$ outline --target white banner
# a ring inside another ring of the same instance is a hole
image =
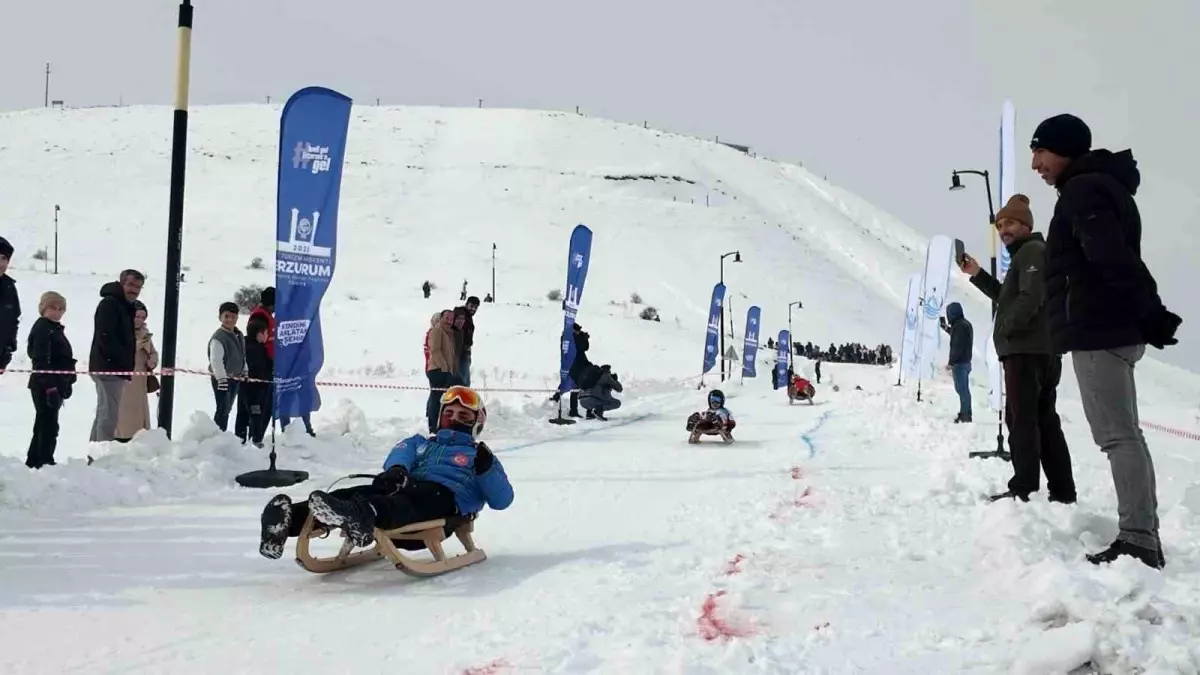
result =
[[[917,336],[918,322],[921,309],[920,304],[922,281],[922,273],[914,273],[909,277],[905,317],[904,330],[902,336],[899,364],[900,372],[900,382],[904,383],[910,378],[917,376]]]
[[[999,207],[1003,207],[1016,192],[1015,185],[1016,170],[1015,145],[1015,109],[1012,101],[1005,101],[1003,109],[1000,135]],[[998,267],[998,280],[1003,281],[1009,268],[1011,261],[1010,255],[1003,243],[998,241],[998,233],[992,232],[993,246],[999,246]]]
[[[931,379],[937,370],[943,332],[939,324],[939,319],[943,314],[948,292],[953,253],[953,241],[944,235],[937,235],[931,239],[927,249],[925,271],[923,276],[921,297],[922,311],[919,323],[918,372],[919,379]]]
[[[988,326],[988,336],[985,347],[985,361],[987,366],[989,379],[989,404],[992,410],[1000,411],[1004,408],[1003,390],[1004,382],[1002,365],[996,351],[993,335],[993,325]]]

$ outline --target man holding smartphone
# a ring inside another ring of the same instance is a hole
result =
[[[1040,470],[1045,472],[1050,501],[1070,504],[1077,500],[1069,451],[1056,410],[1056,392],[1062,369],[1061,357],[1052,352],[1046,312],[1043,278],[1046,245],[1042,234],[1033,232],[1033,219],[1027,196],[1017,194],[997,213],[996,228],[1011,257],[1011,266],[1002,284],[984,270],[972,257],[963,253],[959,262],[960,268],[983,293],[997,302],[993,336],[997,354],[1003,365],[1007,395],[1006,416],[1014,474],[1006,492],[993,496],[992,500],[1015,498],[1028,501],[1029,495],[1039,490]]]

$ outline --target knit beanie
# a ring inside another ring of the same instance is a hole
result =
[[[4,238],[0,236],[0,255],[1,255],[11,260],[14,250],[13,246]]]
[[[1000,209],[996,216],[996,220],[997,226],[1004,218],[1010,218],[1019,222],[1025,225],[1031,229],[1033,228],[1033,218],[1029,203],[1028,197],[1022,194],[1014,194],[1008,201],[1006,205]]]
[[[1092,137],[1089,127],[1079,118],[1069,114],[1061,114],[1049,118],[1040,123],[1036,129],[1030,143],[1031,150],[1045,149],[1057,155],[1071,159],[1084,155],[1091,149]]]

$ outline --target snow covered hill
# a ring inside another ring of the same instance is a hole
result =
[[[1004,484],[1007,465],[965,460],[967,450],[994,446],[981,357],[975,374],[977,424],[955,428],[948,380],[934,380],[920,405],[888,369],[828,365],[818,406],[789,407],[763,377],[727,385],[744,431],[733,449],[683,446],[682,418],[703,401],[697,391],[707,307],[721,254],[740,249],[745,262],[725,264],[738,352],[746,308],[760,304],[770,334],[787,327],[787,303],[803,301],[792,321],[799,341],[898,344],[907,276],[923,264],[925,240],[903,224],[796,166],[755,158],[715,143],[560,112],[360,107],[351,123],[340,220],[338,269],[323,305],[327,379],[353,386],[325,386],[315,440],[291,430],[280,442],[281,464],[314,472],[296,496],[377,464],[390,443],[421,426],[422,337],[432,312],[456,305],[464,278],[475,296],[491,291],[492,244],[497,246],[497,300],[477,315],[475,384],[487,389],[549,389],[556,381],[561,308],[546,293],[563,287],[567,239],[576,222],[594,229],[593,258],[579,320],[592,334],[592,360],[612,364],[628,385],[626,404],[609,426],[548,427],[545,393],[490,391],[490,439],[509,468],[519,495],[511,512],[484,515],[479,536],[492,561],[450,577],[413,585],[380,568],[327,583],[254,556],[260,494],[232,489],[232,476],[265,460],[214,429],[207,378],[181,378],[174,443],[153,430],[126,446],[87,446],[95,395],[83,379],[63,416],[57,467],[31,473],[21,465],[33,412],[21,373],[0,376],[0,511],[2,584],[0,632],[13,638],[0,670],[55,673],[96,662],[121,672],[245,672],[276,668],[371,669],[386,661],[421,672],[1043,672],[1094,662],[1104,672],[1197,672],[1200,655],[1189,636],[1200,630],[1200,552],[1193,532],[1200,521],[1194,441],[1148,431],[1159,472],[1169,570],[1163,575],[1120,565],[1097,571],[1079,560],[1111,536],[1115,511],[1106,461],[1090,442],[1070,376],[1059,389],[1082,494],[1080,507],[982,505],[979,496]],[[85,356],[99,287],[127,266],[145,270],[152,331],[160,336],[171,112],[163,108],[110,108],[0,114],[0,232],[19,249],[12,269],[26,310],[22,342],[42,290],[66,294],[68,334]],[[218,306],[243,285],[272,283],[278,105],[198,108],[191,119],[179,365],[202,369]],[[1148,360],[1138,370],[1144,420],[1183,430],[1199,429],[1200,377]],[[51,244],[54,204],[61,205],[59,275],[46,274],[33,252]],[[954,298],[965,303],[982,348],[987,304],[961,279]],[[83,638],[71,654],[45,654],[44,622]],[[662,322],[641,321],[633,293],[660,311]],[[393,635],[403,629],[413,636],[412,649],[397,649]],[[290,655],[268,665],[251,659],[266,652]],[[439,285],[430,301],[419,294],[425,278]]]

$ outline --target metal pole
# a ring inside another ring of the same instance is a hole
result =
[[[49,90],[50,84],[51,64],[47,61],[45,71],[45,79],[44,102],[44,107],[49,107],[50,103]]]
[[[55,262],[54,273],[56,276],[59,272],[58,267],[59,252],[58,238],[58,222],[60,206],[56,204],[54,214],[54,254]]]
[[[996,220],[990,185],[989,173],[985,170],[983,174],[988,201],[990,231],[989,236],[992,243],[992,253],[990,263],[990,272],[994,279],[998,279],[996,234],[995,229]],[[1001,410],[997,411],[998,422],[997,433],[997,453],[1002,457],[1004,452],[1004,412],[1003,405]],[[993,298],[992,307],[992,316],[994,320],[998,311],[998,301]]]
[[[182,256],[183,219],[190,75],[191,34],[193,23],[193,8],[190,0],[182,0],[179,7],[176,79],[168,224],[168,233],[164,304],[161,395],[159,401],[158,424],[171,437],[175,379],[173,370],[175,366],[180,285],[179,280]]]
[[[493,242],[492,263],[492,298],[493,304],[496,300],[496,244]]]
[[[721,316],[720,342],[719,349],[720,351],[719,358],[721,365],[721,381],[724,382],[726,372],[724,355],[725,351],[725,333],[724,335],[725,320],[724,301],[722,301],[720,314]],[[720,259],[720,282],[723,286],[723,267],[724,255]]]

